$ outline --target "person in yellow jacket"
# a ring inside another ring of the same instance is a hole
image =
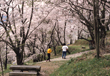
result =
[[[50,45],[47,51],[48,60],[47,58],[46,62],[47,61],[49,60],[50,62],[50,54],[52,51]]]

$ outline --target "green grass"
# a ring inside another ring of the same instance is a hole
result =
[[[76,40],[74,44],[77,45],[89,45],[89,42],[83,39],[78,39],[80,40]]]
[[[68,48],[68,49],[71,54],[73,54],[86,51],[90,50],[88,45],[77,45],[71,44],[73,45],[69,45]],[[51,58],[60,57],[62,54],[62,46],[57,46],[56,51],[57,56],[54,56],[54,52],[52,52]],[[82,49],[82,46],[86,48],[84,49]],[[68,56],[68,53],[67,54]]]
[[[10,64],[8,64],[7,67],[6,71],[5,68],[3,72],[5,74],[10,72],[11,70],[8,68],[12,65]],[[2,75],[2,72],[0,72],[0,75]]]
[[[98,59],[97,58],[89,59],[80,60],[80,58],[83,58],[81,57],[76,59],[72,59],[63,65],[57,70],[52,74],[49,76],[110,76],[110,56],[105,56],[105,57]]]
[[[37,62],[33,62],[32,58],[30,61],[24,63],[24,65],[35,65],[36,63]]]
[[[73,46],[69,46],[69,50],[71,53],[72,54],[82,52],[89,50],[90,50],[88,45],[84,45],[82,46],[86,48],[84,50],[81,45],[71,45]]]
[[[69,51],[71,54],[78,53],[78,52],[83,52],[83,51],[91,50],[89,49],[89,46],[88,46],[87,42],[85,42],[85,40],[80,40],[80,41],[77,41],[77,43],[68,46],[69,47]],[[54,56],[54,52],[52,53],[51,58],[61,57],[62,54],[62,46],[57,46],[56,53],[57,53],[57,56]],[[25,65],[34,65],[35,64],[37,64],[32,61],[31,59],[29,62],[24,63]],[[9,69],[10,65],[8,65],[8,69],[7,70],[4,70],[4,73],[9,73],[11,70]],[[84,46],[85,47],[85,49],[82,49],[82,46]],[[80,43],[84,45],[77,45],[80,44]],[[67,55],[69,54],[67,53]],[[0,72],[1,75],[1,72]],[[84,44],[83,43],[84,43]]]

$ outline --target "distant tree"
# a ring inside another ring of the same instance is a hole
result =
[[[99,53],[100,55],[99,50],[99,38],[100,40],[99,35],[99,20],[98,22],[99,16],[99,0],[95,1],[96,0],[93,0],[93,8],[94,14],[93,12],[94,16],[94,24],[95,36],[95,42],[97,54],[97,58],[99,58]]]
[[[27,16],[25,16],[27,13],[25,12],[24,14],[24,8],[26,4],[25,5],[25,1],[20,1],[23,2],[19,4],[19,2],[15,3],[17,2],[13,0],[4,1],[6,0],[2,1],[1,5],[0,14],[0,18],[2,23],[0,25],[4,30],[6,32],[1,35],[3,36],[0,36],[0,43],[1,41],[7,43],[8,46],[15,52],[17,59],[17,63],[18,65],[22,65],[23,63],[23,55],[24,51],[25,43],[28,38],[29,33],[30,31],[32,18],[33,16],[33,12],[34,0],[32,0],[32,4],[31,2],[32,7],[30,15],[29,14],[29,13],[28,11],[28,17],[29,16],[31,17],[29,18],[30,17],[26,18]],[[4,14],[7,17],[5,22],[3,19]],[[3,39],[6,37],[8,39]],[[28,10],[30,10],[29,7]]]
[[[55,30],[56,24],[57,26],[56,21],[53,29],[51,33],[51,41],[50,40],[49,46],[51,42],[52,47],[53,47],[54,54],[56,57],[56,46],[58,45],[56,41],[57,40],[55,36],[56,36]]]
[[[2,76],[4,76],[3,67],[3,59],[2,55],[3,43],[1,41],[0,48],[0,61],[2,73]]]
[[[46,51],[47,47],[45,39],[46,35],[46,31],[42,28],[40,28],[39,31],[40,32],[36,35],[37,39],[36,47],[39,51],[40,50],[41,53],[43,53],[44,59],[45,61],[46,57]]]
[[[40,31],[38,35],[37,33],[37,38],[39,41],[38,40],[36,48],[39,50],[41,51],[39,52],[42,52],[44,56],[44,59],[46,59],[46,56],[47,48],[50,46],[54,48],[54,52],[56,56],[56,52],[55,47],[56,47],[54,41],[54,30],[56,26],[56,24],[55,24],[51,31],[48,33],[48,37],[47,34],[46,30],[45,30],[42,28],[38,30]]]
[[[66,39],[65,34],[66,36],[66,31],[67,21],[65,19],[64,31],[64,42],[66,45]]]
[[[71,9],[70,9],[73,14],[76,14],[76,16],[80,21],[82,24],[86,26],[90,34],[92,41],[97,44],[98,42],[96,40],[96,35],[98,36],[98,33],[97,34],[96,31],[99,32],[99,37],[100,43],[99,41],[101,48],[103,47],[104,49],[105,44],[105,40],[106,32],[108,29],[109,31],[108,26],[110,23],[110,17],[108,9],[109,9],[109,3],[105,0],[99,0],[94,2],[94,0],[81,0],[83,1],[77,0],[75,1],[69,0],[69,3],[71,7]],[[98,44],[96,48],[100,48],[98,46]],[[83,36],[82,38],[84,39]],[[95,24],[94,22],[95,20]],[[98,53],[98,50],[97,51]]]
[[[57,40],[56,40],[59,45],[62,45],[63,43],[61,39],[62,38],[60,25],[59,24],[58,20],[56,18],[56,26],[55,30],[57,35]]]
[[[4,64],[4,68],[7,69],[7,61],[8,57],[7,59],[7,53],[8,49],[7,46],[7,42],[6,44],[6,54],[5,52],[6,55]]]

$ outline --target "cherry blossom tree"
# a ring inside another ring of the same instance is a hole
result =
[[[27,11],[25,9],[30,7],[24,2],[26,1],[22,1],[18,2],[17,0],[9,0],[7,1],[3,0],[1,1],[1,5],[0,12],[1,10],[0,17],[1,23],[0,25],[3,29],[4,33],[3,33],[1,37],[0,35],[0,43],[1,41],[7,43],[8,47],[9,45],[11,49],[15,52],[17,59],[17,64],[19,65],[23,64],[23,54],[26,40],[28,39],[28,35],[30,31],[31,24],[33,15],[33,11],[34,1],[32,0],[32,4],[31,2],[32,8],[27,10],[32,12],[28,13],[30,12],[26,13]],[[6,21],[3,20],[3,16],[6,16]],[[27,17],[26,15],[30,16],[31,17]],[[7,39],[4,39],[5,38]]]
[[[110,5],[108,4],[110,3],[105,0],[96,0],[98,1],[90,0],[73,0],[75,1],[69,0],[69,3],[71,7],[71,12],[76,15],[77,18],[79,18],[80,22],[87,27],[88,30],[90,34],[92,42],[95,44],[96,44],[97,52],[98,52],[97,55],[99,57],[99,44],[101,44],[100,47],[103,49],[105,46],[105,41],[106,31],[110,29],[108,27],[110,23],[110,19],[109,10],[110,8],[109,7]],[[85,38],[81,37],[82,38],[84,39]],[[100,42],[98,41],[99,39],[100,41]]]

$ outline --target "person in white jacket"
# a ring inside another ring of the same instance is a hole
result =
[[[62,47],[62,58],[66,59],[66,51],[68,50],[68,46],[64,43]]]

